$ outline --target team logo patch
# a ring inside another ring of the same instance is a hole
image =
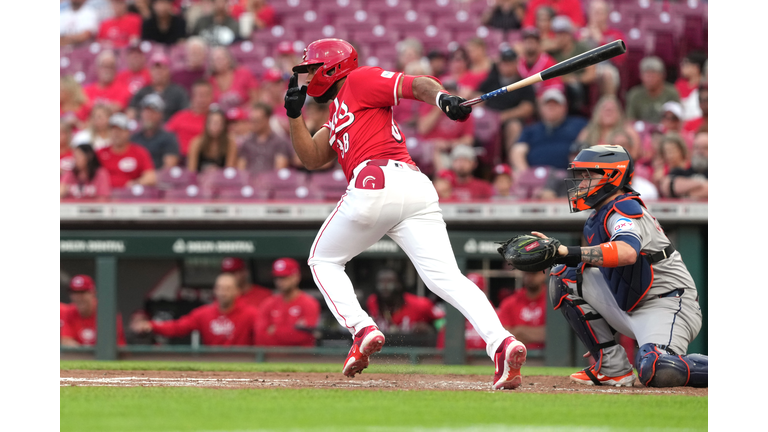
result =
[[[118,162],[118,166],[121,171],[126,172],[130,172],[134,171],[137,167],[137,161],[135,158],[131,157],[125,157]]]
[[[382,77],[387,78],[391,78],[393,77],[395,73],[390,71],[383,71],[381,74]]]
[[[539,246],[539,242],[537,241],[534,242],[528,245],[524,248],[526,252],[528,252],[535,248]]]
[[[385,180],[383,170],[379,167],[370,165],[365,167],[358,173],[355,185],[356,189],[367,189],[372,190],[383,189],[385,185]]]
[[[614,232],[614,233],[626,230],[633,230],[634,228],[634,223],[631,219],[625,218],[619,218],[613,228]]]

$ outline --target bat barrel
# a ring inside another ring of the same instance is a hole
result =
[[[623,40],[617,40],[602,46],[598,47],[574,57],[563,61],[541,72],[542,79],[545,80],[565,75],[615,57],[626,52],[626,46]]]

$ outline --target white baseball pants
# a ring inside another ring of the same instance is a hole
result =
[[[359,172],[367,165],[367,160],[355,168],[353,179],[335,209],[324,222],[312,246],[308,262],[314,279],[336,319],[354,335],[360,330],[375,323],[359,304],[350,279],[345,272],[346,263],[386,235],[403,249],[428,288],[457,309],[467,318],[486,343],[486,350],[491,359],[502,342],[511,334],[503,328],[493,307],[481,290],[461,273],[452,250],[435,189],[427,176],[400,162],[391,161],[385,166],[381,166],[386,186],[381,189],[361,189],[354,185]]]

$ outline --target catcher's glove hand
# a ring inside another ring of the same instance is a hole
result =
[[[559,246],[561,245],[560,241],[554,238],[548,238],[544,239],[531,235],[518,235],[500,245],[498,251],[507,262],[516,269],[529,272],[536,272],[545,270],[555,265]]]

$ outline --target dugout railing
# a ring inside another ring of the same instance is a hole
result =
[[[252,355],[253,361],[265,361],[275,355],[345,356],[347,348],[318,346],[309,348],[243,347],[232,348],[179,345],[132,345],[118,347],[115,335],[118,291],[118,265],[122,260],[236,256],[255,259],[273,259],[283,256],[300,256],[309,249],[320,225],[335,204],[298,204],[282,203],[256,204],[208,203],[204,204],[142,203],[61,203],[60,259],[93,259],[99,306],[97,318],[97,344],[89,348],[60,348],[62,356],[74,354],[89,355],[98,360],[109,360],[151,354],[172,354],[192,356],[223,353]],[[483,269],[468,268],[467,263],[500,261],[496,242],[517,234],[538,230],[560,239],[566,244],[578,244],[586,212],[571,215],[562,203],[529,203],[502,204],[475,203],[442,205],[454,253],[462,271]],[[681,253],[697,285],[704,319],[701,333],[690,345],[690,352],[707,353],[707,203],[649,202],[649,206]],[[464,318],[458,310],[447,306],[445,327],[445,349],[422,347],[384,347],[383,355],[405,356],[412,364],[424,357],[439,356],[445,364],[465,364],[469,359],[486,356],[483,351],[465,352]],[[553,366],[573,366],[585,364],[581,356],[583,348],[559,312],[547,307],[545,350],[531,352],[531,358],[543,358],[543,364]],[[392,241],[385,237],[355,259],[405,258],[404,252]]]

